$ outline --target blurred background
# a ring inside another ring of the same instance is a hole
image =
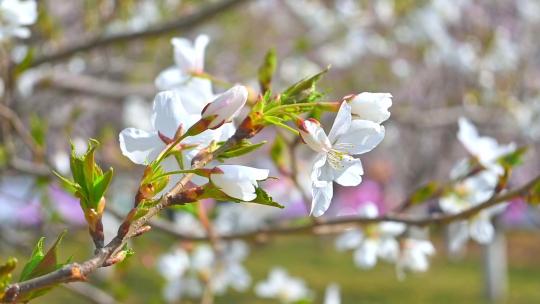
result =
[[[4,122],[11,121],[10,132],[3,131],[0,144],[0,260],[12,255],[25,262],[39,236],[45,235],[49,245],[61,229],[68,228],[61,256],[79,261],[89,256],[93,250],[77,200],[61,189],[50,169],[69,175],[69,138],[80,151],[90,136],[103,143],[97,158],[102,167],[115,167],[115,176],[108,198],[108,208],[120,214],[129,211],[143,168],[133,164],[119,152],[118,133],[125,127],[148,129],[156,75],[173,64],[172,37],[192,38],[206,33],[210,38],[204,70],[215,77],[257,88],[257,70],[269,48],[277,49],[278,67],[274,82],[276,92],[331,65],[331,69],[319,86],[328,100],[337,100],[348,94],[364,92],[390,92],[393,96],[392,116],[385,124],[387,137],[375,151],[361,157],[366,172],[359,188],[335,189],[336,197],[327,217],[352,210],[370,200],[382,210],[390,210],[420,185],[431,180],[447,180],[453,164],[467,154],[456,138],[458,117],[465,116],[477,125],[481,134],[496,138],[501,143],[515,142],[519,146],[529,146],[524,165],[515,171],[509,186],[524,184],[540,171],[540,0],[373,1],[332,0],[226,0],[204,1],[170,0],[145,1],[91,0],[72,1],[38,0],[39,13],[30,38],[2,44],[2,81],[0,95],[10,94],[10,102],[3,107],[0,116]],[[447,253],[444,227],[434,227],[431,237],[438,251],[427,273],[409,275],[402,281],[397,279],[392,265],[381,263],[371,270],[355,268],[351,254],[336,251],[333,236],[287,235],[250,242],[250,254],[244,263],[254,283],[264,279],[273,266],[283,266],[294,276],[302,278],[313,292],[314,303],[322,303],[326,286],[333,281],[340,286],[343,303],[481,303],[491,300],[509,303],[534,303],[540,301],[540,233],[540,210],[516,199],[495,220],[499,233],[495,249],[472,244],[463,253]],[[177,246],[179,241],[157,229],[131,243],[136,254],[123,264],[100,272],[89,281],[93,286],[88,295],[88,285],[56,289],[34,303],[94,303],[101,293],[122,303],[164,303],[162,291],[166,282],[156,269],[157,258]],[[297,150],[301,186],[294,192],[287,181],[271,183],[270,193],[287,207],[283,210],[270,210],[265,206],[256,206],[240,216],[276,221],[306,216],[302,194],[313,155],[306,149]],[[256,298],[251,287],[245,292],[232,291],[216,297],[215,303],[273,303]],[[485,277],[490,271],[486,261],[490,249],[505,252],[497,261],[503,266],[494,283]],[[240,161],[271,169],[273,176],[281,175],[271,162],[247,157]],[[109,213],[104,222],[109,237],[115,233],[119,220]],[[177,214],[172,212],[163,217],[182,230]],[[275,131],[267,130],[254,139],[273,139]],[[28,139],[18,133],[18,124],[27,130]],[[229,87],[214,83],[216,93]],[[182,303],[198,303],[193,299],[183,298]],[[333,116],[324,117],[330,124]]]

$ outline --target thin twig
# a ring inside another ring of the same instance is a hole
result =
[[[4,104],[0,104],[0,116],[1,116],[12,125],[14,129],[19,135],[23,141],[37,158],[42,154],[42,149],[38,146],[36,144],[32,136],[22,121],[19,117],[14,111]]]
[[[540,176],[538,176],[528,183],[521,187],[489,199],[482,203],[458,213],[452,214],[435,214],[419,217],[403,214],[389,214],[379,217],[374,218],[362,217],[344,217],[328,220],[322,220],[302,225],[276,227],[260,229],[255,231],[235,233],[236,234],[221,235],[220,238],[226,240],[233,240],[238,239],[251,240],[274,235],[287,235],[301,233],[309,233],[324,234],[340,232],[351,226],[377,223],[384,222],[396,222],[414,226],[424,227],[429,225],[440,224],[447,224],[456,221],[465,220],[475,215],[485,209],[519,196],[523,196],[540,182]],[[153,219],[152,225],[160,230],[172,235],[182,240],[191,241],[208,241],[208,237],[197,237],[184,234],[179,232],[175,227],[164,220],[158,219]]]
[[[242,3],[248,0],[224,0],[214,4],[210,4],[196,12],[179,18],[147,29],[125,33],[114,34],[105,36],[101,35],[65,49],[50,54],[46,54],[39,57],[32,61],[31,68],[45,63],[62,60],[80,52],[90,51],[97,48],[125,42],[130,42],[135,40],[157,36],[189,29],[204,22],[205,21]]]

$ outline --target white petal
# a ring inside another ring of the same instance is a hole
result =
[[[470,235],[473,239],[479,243],[484,244],[490,243],[493,239],[495,233],[493,225],[488,217],[478,217],[470,221],[469,226]]]
[[[333,196],[333,186],[332,182],[327,182],[325,186],[319,187],[314,186],[312,190],[312,194],[313,196],[311,212],[310,212],[313,216],[318,217],[324,214],[329,207]]]
[[[219,165],[218,168],[223,171],[223,175],[227,176],[229,179],[233,180],[258,181],[267,179],[269,174],[269,170],[265,169],[260,169],[246,166],[236,165]]]
[[[378,207],[372,202],[365,202],[367,203],[361,205],[358,209],[358,215],[363,217],[370,218],[374,218],[378,216],[379,214]]]
[[[470,151],[474,150],[476,143],[479,138],[478,132],[475,126],[467,119],[463,117],[459,117],[459,130],[457,136],[463,145]]]
[[[206,35],[199,35],[196,39],[194,44],[194,48],[196,55],[197,53],[196,59],[194,63],[194,68],[199,71],[203,71],[204,69],[204,64],[205,50],[210,40],[208,36]]]
[[[245,86],[236,85],[225,92],[216,96],[215,99],[204,108],[201,114],[203,118],[206,118],[215,116],[207,128],[214,128],[220,125],[224,122],[230,122],[242,109],[247,101],[248,92]]]
[[[325,153],[321,153],[316,156],[313,165],[311,175],[311,180],[314,185],[318,187],[321,186],[321,187],[326,185],[326,183],[333,180],[333,175],[327,175],[328,169],[326,167],[330,165],[327,162],[327,156]]]
[[[183,105],[187,112],[199,115],[205,106],[215,98],[215,97],[212,91],[212,85],[210,80],[196,77],[191,77],[183,82],[181,85],[174,88],[180,97]]]
[[[167,281],[165,286],[162,292],[162,295],[166,302],[170,303],[174,303],[181,299],[184,285],[182,281],[180,280],[176,280],[172,281]]]
[[[255,188],[251,182],[245,181],[232,181],[225,178],[220,174],[216,174],[211,176],[212,183],[213,183],[225,193],[231,197],[244,201],[250,201],[256,198]]]
[[[161,275],[165,277],[168,281],[174,280],[180,278],[189,267],[189,256],[183,249],[178,249],[173,252],[162,256],[158,259],[157,268]]]
[[[394,222],[383,222],[379,224],[379,231],[381,235],[386,236],[397,236],[401,234],[406,231],[406,227],[407,226],[402,223]]]
[[[324,130],[318,121],[309,119],[302,121],[299,127],[300,131],[300,135],[304,142],[312,149],[317,152],[328,152],[331,148],[331,143]]]
[[[326,290],[325,295],[324,304],[339,304],[341,303],[341,299],[339,287],[336,283],[329,285]]]
[[[351,157],[344,157],[341,163],[345,168],[341,171],[335,171],[335,182],[343,186],[356,186],[360,184],[362,180],[362,176],[364,172],[360,159],[355,159]]]
[[[329,140],[332,142],[334,142],[336,138],[347,131],[350,127],[352,119],[351,118],[351,106],[347,102],[343,102],[340,107],[328,136]]]
[[[185,129],[192,125],[196,119],[193,115],[189,115],[184,108],[177,93],[173,91],[165,91],[157,94],[154,100],[153,108],[153,112],[151,120],[155,130],[172,139],[181,123]]]
[[[383,139],[385,135],[385,130],[383,126],[366,120],[353,120],[351,123],[351,127],[343,134],[338,137],[333,145],[334,148],[346,151],[352,155],[362,154],[370,151],[376,147]]]
[[[185,83],[189,76],[185,74],[180,71],[180,70],[177,66],[173,66],[166,69],[159,73],[154,82],[155,85],[159,91],[170,90],[177,87],[181,87]]]
[[[375,240],[371,240],[367,239],[360,246],[354,253],[354,260],[356,265],[361,268],[368,269],[373,267],[376,265],[377,259],[378,244]]]
[[[360,229],[352,229],[347,231],[346,231],[337,238],[335,244],[336,244],[336,248],[340,251],[349,250],[357,248],[361,243],[363,239],[363,235]]]
[[[395,262],[397,259],[399,255],[399,244],[396,239],[390,238],[384,238],[380,240],[377,253],[380,258],[388,262]]]
[[[133,162],[137,164],[147,164],[156,159],[160,152],[164,149],[165,145],[156,134],[149,133],[145,131],[133,128],[128,128],[121,131],[119,135],[120,148],[123,155],[129,158]]]
[[[469,238],[469,224],[465,221],[461,221],[459,222],[455,222],[448,225],[449,249],[452,252],[459,252],[467,242]]]
[[[443,197],[439,200],[439,206],[442,210],[443,212],[451,214],[459,213],[470,206],[469,202],[465,201],[457,195],[452,193]]]
[[[353,118],[357,119],[368,120],[373,122],[379,124],[387,120],[390,116],[389,108],[392,104],[392,95],[389,93],[374,93],[364,92],[354,97],[351,103]]]

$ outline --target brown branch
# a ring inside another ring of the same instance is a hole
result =
[[[455,221],[465,220],[475,215],[485,209],[519,196],[525,196],[534,187],[540,182],[540,176],[537,176],[528,183],[518,188],[500,195],[491,198],[482,203],[461,212],[454,214],[437,214],[420,217],[415,217],[403,214],[388,214],[377,218],[357,217],[345,217],[329,220],[322,220],[303,225],[274,227],[261,229],[254,231],[244,232],[220,236],[221,239],[228,240],[242,239],[247,240],[259,239],[275,235],[287,235],[299,233],[309,233],[324,234],[341,232],[352,225],[361,225],[385,222],[396,222],[414,226],[424,227],[429,225],[440,224],[448,224]],[[176,228],[168,222],[164,220],[155,218],[151,223],[155,228],[172,235],[182,240],[191,241],[208,241],[208,237],[197,237],[188,235],[178,232]]]
[[[33,60],[30,67],[34,67],[45,63],[62,60],[80,52],[90,51],[97,48],[125,42],[167,34],[189,29],[200,24],[213,17],[246,1],[247,0],[223,0],[214,4],[210,4],[196,12],[179,18],[144,30],[108,35],[101,35],[83,42],[71,47],[50,54],[46,54]]]

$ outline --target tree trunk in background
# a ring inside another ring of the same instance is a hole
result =
[[[495,225],[495,234],[493,242],[490,244],[483,246],[484,279],[484,293],[488,301],[492,303],[496,303],[504,301],[506,299],[508,286],[507,277],[507,255],[506,240],[503,229],[499,225]]]

